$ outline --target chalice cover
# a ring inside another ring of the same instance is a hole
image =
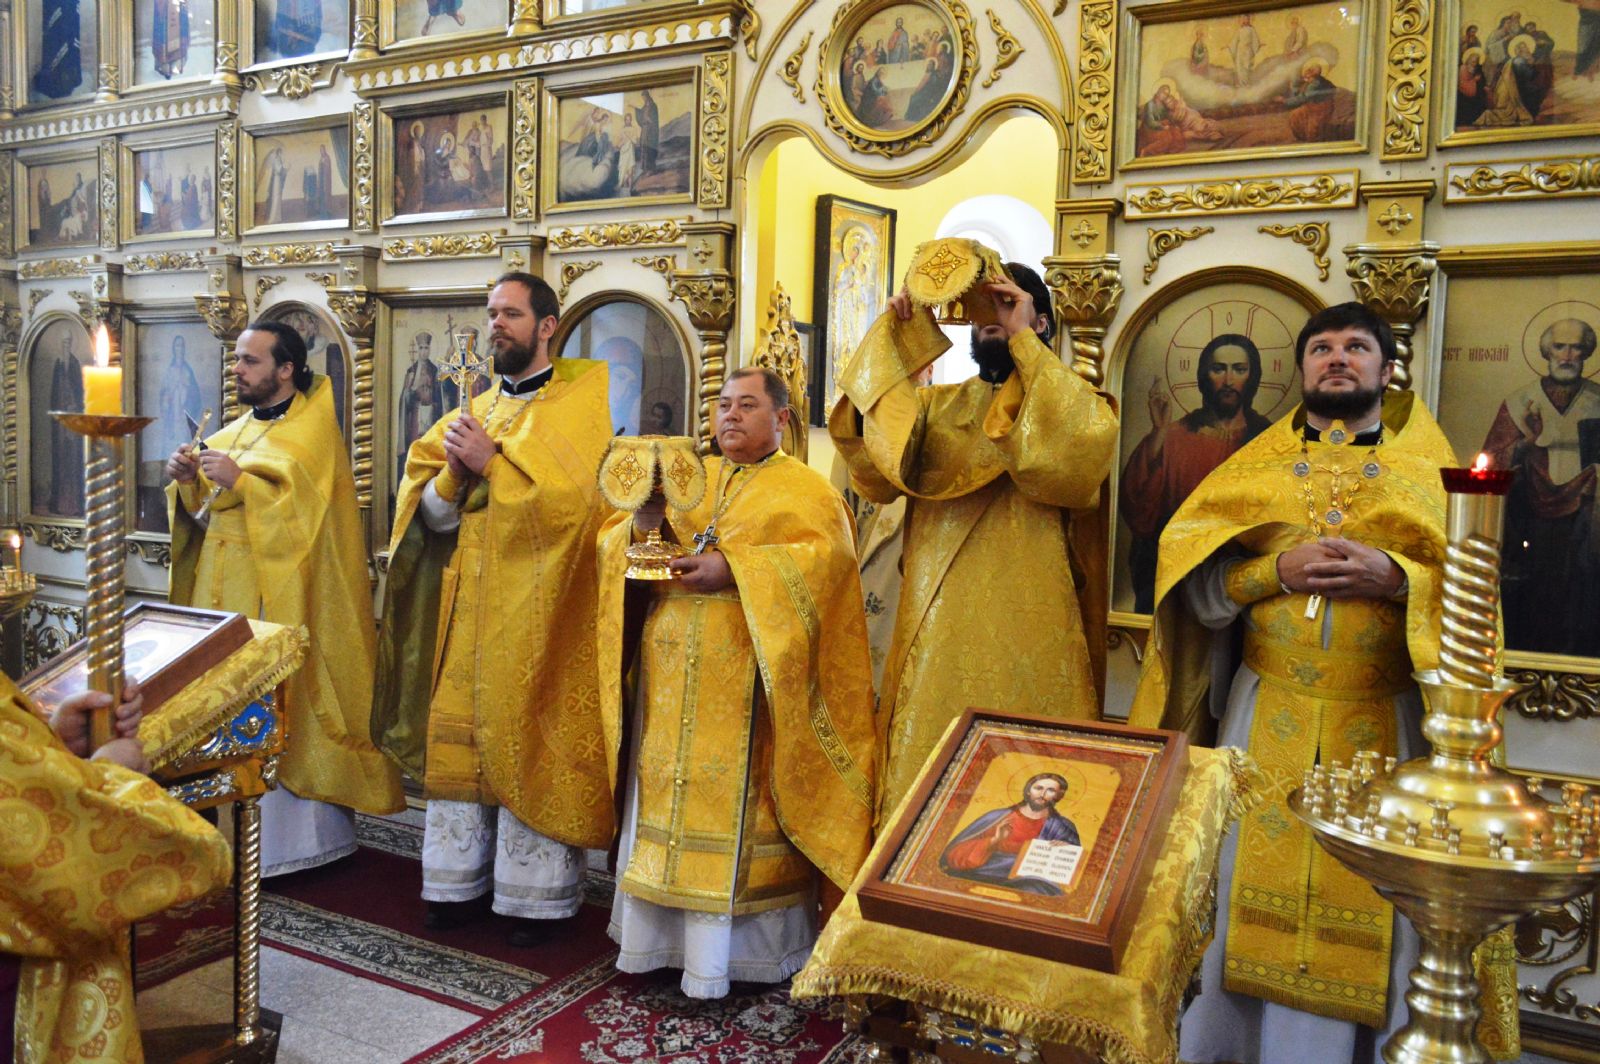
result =
[[[920,244],[913,255],[905,282],[910,297],[915,304],[938,310],[952,303],[961,302],[968,320],[985,323],[993,319],[992,304],[988,298],[965,298],[970,292],[975,297],[983,294],[972,291],[981,285],[1010,279],[994,250],[977,241],[964,238],[943,238]]]
[[[669,505],[681,511],[690,510],[699,505],[705,495],[707,484],[706,472],[693,438],[684,436],[658,437],[655,446],[662,490]]]
[[[615,508],[630,511],[637,511],[647,502],[652,492],[656,476],[656,456],[655,443],[663,437],[632,437],[620,436],[612,438],[602,460],[598,477],[598,488],[603,498]]]

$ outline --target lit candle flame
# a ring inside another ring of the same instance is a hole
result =
[[[8,545],[12,551],[19,551],[21,544],[21,539],[20,534],[14,532],[9,536]]]
[[[103,322],[99,327],[95,340],[95,364],[100,367],[106,367],[110,365],[110,342],[108,330]]]
[[[1473,473],[1481,473],[1487,470],[1489,462],[1488,456],[1480,451],[1472,467]]]

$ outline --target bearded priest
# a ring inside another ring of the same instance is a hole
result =
[[[803,967],[817,935],[820,897],[829,912],[867,855],[870,846],[876,749],[868,646],[851,519],[843,499],[826,478],[778,449],[790,402],[783,380],[767,369],[745,368],[730,375],[718,399],[716,438],[722,455],[706,462],[706,492],[697,506],[667,515],[660,492],[633,515],[619,512],[609,520],[600,537],[602,706],[611,778],[624,797],[618,883],[609,931],[621,948],[616,965],[627,972],[682,968],[681,989],[690,997],[713,998],[728,994],[730,980],[777,982]],[[699,549],[670,563],[673,580],[626,583],[626,548],[658,528],[663,539]]]

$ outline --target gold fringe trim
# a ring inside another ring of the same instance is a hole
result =
[[[1289,934],[1297,933],[1299,929],[1299,921],[1294,917],[1263,909],[1239,905],[1234,907],[1233,917],[1241,922],[1254,925]]]
[[[1384,942],[1382,936],[1372,932],[1334,927],[1318,927],[1315,932],[1316,938],[1330,943],[1358,948],[1375,952],[1384,952]]]
[[[1304,1011],[1313,1011],[1306,1006],[1314,1004],[1316,1014],[1379,1029],[1383,1028],[1386,1020],[1385,1009],[1376,1007],[1361,1008],[1331,997],[1320,997],[1301,993],[1267,982],[1240,977],[1225,975],[1224,984],[1228,990],[1241,992],[1278,1004]]]

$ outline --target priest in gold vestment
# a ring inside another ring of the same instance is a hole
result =
[[[279,765],[279,786],[262,797],[262,876],[284,874],[342,858],[356,849],[354,811],[383,815],[404,808],[399,776],[369,737],[375,631],[366,552],[350,460],[336,421],[332,382],[309,370],[305,345],[298,332],[282,322],[256,322],[238,336],[232,370],[245,413],[213,434],[197,452],[184,444],[167,461],[172,557],[169,597],[175,604],[236,612],[278,624],[306,627],[311,640],[307,664],[286,683],[287,748]]]
[[[839,375],[843,395],[830,415],[829,429],[860,496],[878,503],[908,497],[896,631],[877,697],[887,736],[877,813],[880,823],[894,811],[951,720],[969,706],[1068,718],[1097,719],[1099,704],[1069,552],[1073,511],[1094,507],[1111,465],[1119,424],[1112,403],[1060,361],[1048,345],[1055,329],[1048,291],[1033,270],[1012,262],[1005,267],[1015,283],[998,284],[972,298],[995,298],[999,323],[973,328],[973,355],[981,373],[961,384],[916,388],[911,378],[949,347],[928,309],[913,307],[905,291],[894,298]]]
[[[1130,724],[1176,728],[1202,739],[1217,716],[1217,743],[1247,748],[1267,777],[1266,800],[1245,816],[1223,845],[1216,938],[1202,961],[1201,992],[1181,1021],[1182,1060],[1265,1064],[1308,1057],[1331,1064],[1376,1060],[1376,1049],[1406,1018],[1399,996],[1418,951],[1415,935],[1367,883],[1321,850],[1284,804],[1306,770],[1369,749],[1403,760],[1427,752],[1420,730],[1422,701],[1410,674],[1437,666],[1442,562],[1445,550],[1445,497],[1438,470],[1455,459],[1438,425],[1411,392],[1386,391],[1396,351],[1389,325],[1359,303],[1319,311],[1301,331],[1296,350],[1303,381],[1303,404],[1213,470],[1180,507],[1160,537],[1154,625]],[[1242,619],[1243,663],[1233,672],[1232,639],[1211,639]]]
[[[669,513],[662,538],[707,549],[671,562],[671,581],[625,583],[626,548],[663,522],[659,494],[635,516],[620,512],[607,523],[600,540],[602,701],[611,779],[624,798],[618,885],[609,933],[621,945],[617,966],[628,972],[682,968],[681,990],[691,997],[723,997],[731,980],[775,982],[803,967],[818,932],[818,898],[836,902],[870,849],[876,748],[869,655],[849,510],[826,478],[778,449],[789,398],[782,379],[767,369],[747,368],[731,374],[718,399],[717,438],[721,453],[706,463],[704,498],[693,509]]]
[[[136,689],[116,712],[118,735],[87,760],[87,709],[109,701],[99,694],[78,695],[56,708],[49,725],[6,676],[0,674],[0,1051],[19,1064],[139,1063],[143,1060],[127,948],[127,929],[131,922],[200,897],[226,883],[232,863],[228,846],[216,830],[137,771],[145,766],[142,748],[133,736],[139,719]]]
[[[488,317],[497,385],[473,399],[471,415],[449,414],[412,445],[398,496],[379,657],[372,733],[391,756],[423,783],[428,801],[423,850],[423,892],[430,926],[440,930],[474,918],[491,892],[493,910],[524,921],[510,936],[514,945],[533,945],[546,936],[536,921],[560,920],[578,912],[584,868],[583,849],[610,846],[615,818],[600,733],[594,629],[596,604],[595,539],[604,511],[594,478],[611,432],[606,363],[548,357],[560,307],[548,283],[528,273],[508,273],[488,296]]]

